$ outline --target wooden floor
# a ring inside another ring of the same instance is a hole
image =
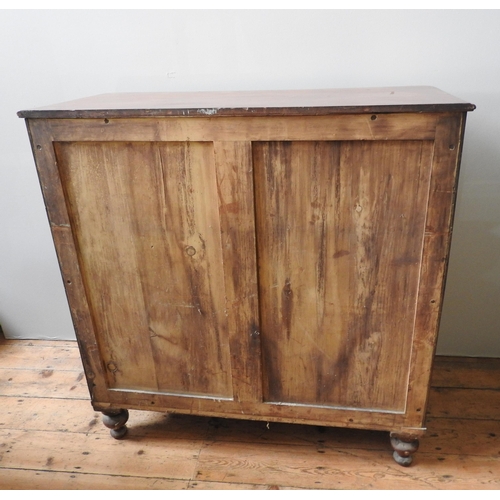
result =
[[[0,489],[170,489],[220,490],[225,489],[356,489],[375,490],[398,489],[500,489],[500,359],[436,358],[428,420],[428,431],[411,467],[403,468],[393,461],[387,433],[258,422],[239,421],[131,411],[128,437],[121,441],[113,440],[90,405],[76,343],[60,341],[0,341]]]

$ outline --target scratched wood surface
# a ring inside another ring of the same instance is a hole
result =
[[[442,288],[462,128],[462,104],[454,112],[426,113],[348,114],[337,111],[329,116],[223,116],[106,118],[29,119],[29,131],[95,410],[114,408],[173,410],[183,413],[288,422],[306,422],[372,429],[393,430],[422,427]]]
[[[333,489],[496,490],[500,487],[500,422],[497,397],[500,377],[500,359],[435,358],[428,428],[412,467],[403,469],[393,464],[387,433],[298,425],[174,415],[152,412],[132,411],[128,439],[113,441],[88,399],[76,342],[6,340],[0,343],[0,490],[119,490],[188,490],[273,490],[286,489],[329,490]],[[22,379],[12,376],[13,372],[22,372]]]
[[[79,251],[81,268],[108,370],[108,380],[111,387],[226,397],[232,396],[227,324],[221,249],[221,238],[212,144],[202,143],[94,143],[58,143],[56,149],[59,167],[68,198],[69,213]]]
[[[260,143],[254,146],[254,167],[256,171],[256,208],[258,231],[262,333],[267,400],[352,407],[404,410],[420,268],[431,164],[432,143],[426,141],[364,142],[316,142]]]
[[[45,117],[49,118],[66,117],[98,117],[107,118],[119,116],[221,116],[292,115],[296,114],[307,115],[338,113],[360,113],[402,111],[424,112],[429,111],[472,111],[475,106],[433,87],[414,87],[367,88],[345,89],[329,89],[219,92],[122,93],[104,94],[35,109],[21,111],[17,114],[21,117]]]

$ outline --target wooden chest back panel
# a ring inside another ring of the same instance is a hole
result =
[[[226,317],[218,202],[212,143],[162,143],[77,142],[73,143],[56,143],[57,160],[67,195],[70,216],[79,253],[81,268],[107,370],[110,387],[125,389],[230,397],[232,393]]]
[[[158,410],[385,429],[422,427],[439,315],[463,125],[464,113],[431,112],[316,116],[171,117],[61,118],[28,120],[43,191],[95,409],[118,407]]]
[[[404,411],[425,223],[425,214],[429,191],[432,145],[430,141],[371,141],[367,142],[294,142],[254,143],[254,156],[261,318],[265,397],[270,401]]]

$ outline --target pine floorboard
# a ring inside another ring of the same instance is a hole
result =
[[[91,408],[76,341],[50,341],[0,340],[0,490],[279,490],[500,490],[500,359],[436,357],[435,361],[427,420],[427,432],[410,468],[402,468],[393,462],[387,433],[297,425],[131,411],[127,439],[113,440],[101,422],[101,415]]]

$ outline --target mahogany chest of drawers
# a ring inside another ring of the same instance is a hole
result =
[[[408,466],[423,431],[430,374],[440,314],[466,113],[475,107],[429,86],[374,89],[215,93],[109,94],[19,113],[26,120],[94,409],[105,413],[104,421],[116,438],[126,434],[127,409],[149,410],[390,431],[396,461]]]

